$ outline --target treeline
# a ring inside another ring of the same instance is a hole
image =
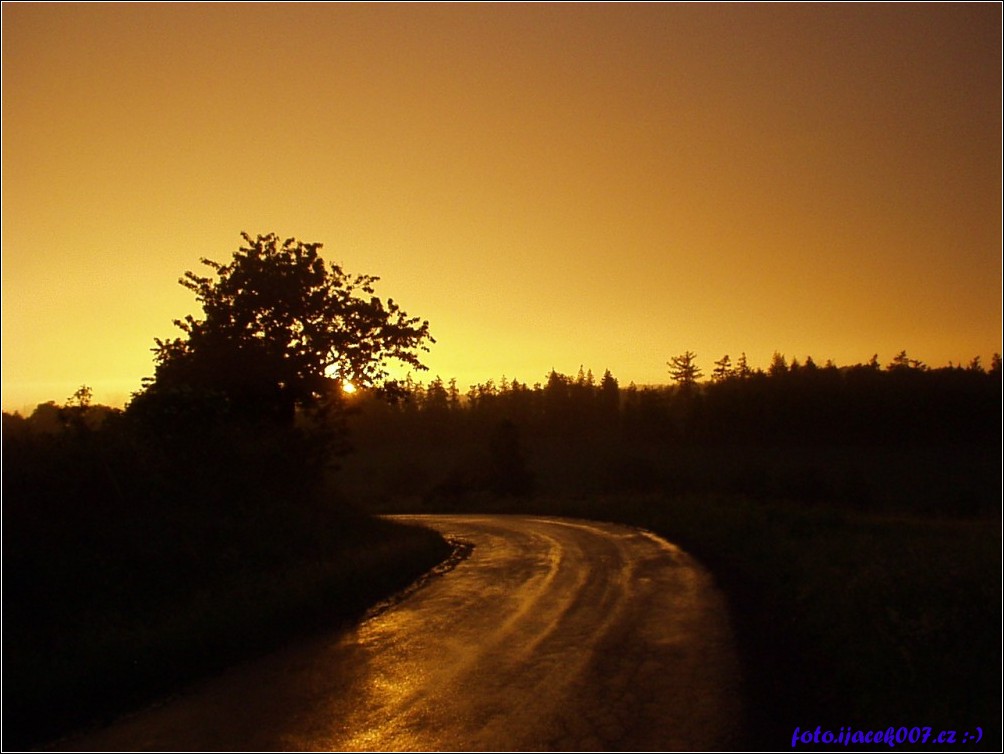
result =
[[[406,378],[401,400],[390,404],[360,395],[356,404],[364,416],[355,423],[364,431],[378,431],[382,422],[439,435],[462,430],[464,426],[510,421],[530,435],[595,436],[679,444],[880,444],[903,445],[982,444],[999,441],[1001,429],[1001,362],[996,354],[988,370],[976,358],[966,367],[931,368],[901,353],[884,368],[875,357],[867,363],[841,367],[831,362],[819,367],[810,356],[801,362],[776,353],[767,370],[749,368],[744,354],[734,366],[727,356],[718,361],[709,381],[703,381],[690,351],[668,362],[675,385],[623,387],[608,369],[598,380],[591,370],[580,369],[575,377],[552,370],[543,381],[532,385],[506,377],[477,384],[462,394],[455,381],[436,378],[426,384]]]

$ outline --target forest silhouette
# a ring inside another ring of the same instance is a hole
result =
[[[744,353],[732,369],[726,356],[706,383],[695,379],[694,354],[688,352],[678,358],[676,385],[622,387],[608,369],[599,380],[581,368],[575,377],[554,371],[532,386],[515,379],[486,380],[461,394],[455,380],[403,381],[403,399],[389,404],[361,395],[354,399],[355,414],[349,420],[356,439],[374,459],[381,459],[385,484],[378,490],[358,488],[359,494],[422,498],[427,509],[464,505],[463,495],[500,491],[497,468],[508,468],[512,494],[530,495],[535,471],[539,493],[641,491],[738,495],[758,499],[785,499],[866,510],[961,516],[984,514],[998,510],[997,465],[1001,371],[999,356],[985,370],[976,359],[965,367],[929,368],[900,354],[884,367],[877,360],[845,367],[774,356],[769,370],[750,369]],[[500,431],[509,437],[503,447],[497,442]]]
[[[774,576],[737,576],[737,567],[755,569],[760,554],[743,555],[742,531],[765,510],[779,520],[805,522],[805,515],[899,515],[936,525],[1000,519],[1001,359],[932,369],[901,352],[883,366],[877,358],[847,367],[774,355],[767,370],[750,369],[746,356],[716,360],[707,380],[690,350],[665,362],[672,385],[623,387],[612,373],[566,375],[553,370],[533,385],[502,376],[461,391],[455,380],[389,380],[388,360],[424,370],[419,356],[432,341],[429,324],[374,296],[374,276],[352,276],[320,259],[319,244],[243,234],[244,244],[228,264],[203,260],[211,275],[186,274],[181,283],[195,294],[204,315],[177,320],[182,336],[155,340],[155,372],[123,410],[95,405],[86,385],[61,404],[40,404],[30,416],[3,414],[4,746],[36,746],[80,725],[101,721],[194,677],[274,646],[300,632],[349,620],[448,556],[450,546],[431,531],[391,524],[370,514],[389,511],[521,511],[583,515],[649,525],[692,548],[711,565],[733,599],[754,692],[768,690],[774,704],[803,708],[819,697],[796,698],[767,679],[776,660],[784,672],[798,670],[778,649],[786,643],[817,659],[824,652],[796,630],[775,635],[754,600],[778,600]],[[981,610],[944,630],[974,630],[979,649],[990,627]],[[752,716],[770,745],[770,709]],[[852,519],[823,519],[834,533]],[[944,681],[932,670],[930,687]]]

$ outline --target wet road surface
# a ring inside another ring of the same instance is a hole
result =
[[[736,742],[740,721],[738,665],[723,600],[707,573],[680,549],[649,533],[628,527],[565,519],[517,516],[397,516],[475,545],[467,560],[351,630],[305,641],[261,659],[242,664],[179,695],[102,730],[60,742],[57,748],[99,750],[675,750],[726,749]]]

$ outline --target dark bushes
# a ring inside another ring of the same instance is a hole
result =
[[[18,747],[36,745],[71,728],[122,710],[189,678],[275,644],[292,633],[348,619],[407,584],[450,553],[439,535],[368,518],[338,500],[325,486],[325,468],[308,432],[296,427],[238,425],[233,422],[203,422],[199,432],[158,433],[129,415],[114,415],[98,429],[68,423],[50,432],[33,431],[29,423],[4,429],[4,745]]]

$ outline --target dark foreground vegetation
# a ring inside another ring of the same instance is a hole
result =
[[[609,373],[601,382],[551,373],[545,385],[531,387],[505,380],[476,387],[464,397],[440,382],[413,386],[413,400],[395,406],[363,405],[353,424],[358,447],[340,476],[345,493],[379,511],[489,511],[563,515],[629,523],[652,529],[689,550],[710,568],[728,597],[745,669],[748,748],[787,749],[794,729],[920,727],[985,733],[980,749],[1000,748],[1001,473],[1001,380],[998,360],[988,373],[978,366],[929,370],[901,357],[885,369],[874,362],[849,368],[777,365],[771,373],[732,374],[708,384],[622,390]]]
[[[248,434],[220,429],[186,446],[182,464],[177,449],[166,449],[120,416],[111,416],[99,430],[72,426],[51,434],[13,425],[6,416],[3,435],[4,563],[4,744],[7,749],[38,745],[78,726],[106,720],[193,679],[312,630],[344,624],[409,583],[449,555],[449,546],[432,531],[395,525],[355,512],[321,485],[297,481],[301,437],[292,435],[250,440]]]

